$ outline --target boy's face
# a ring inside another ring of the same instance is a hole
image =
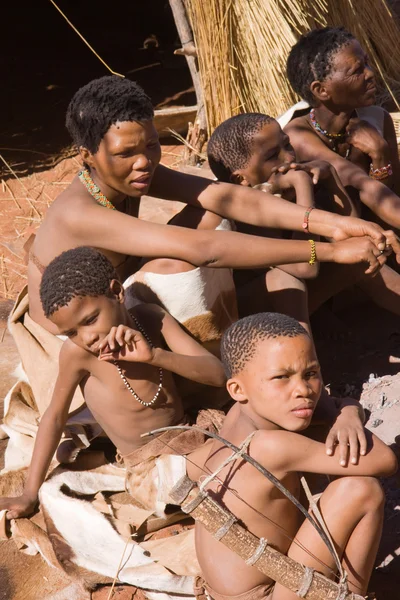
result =
[[[309,425],[320,395],[322,387],[322,382],[319,365],[312,342],[308,335],[300,335],[294,338],[284,337],[266,339],[258,343],[255,356],[249,360],[244,370],[228,381],[228,388],[235,399],[242,403],[242,410],[262,429],[283,429],[294,432],[304,430]],[[238,397],[236,386],[239,383],[240,392]],[[232,387],[231,381],[237,382]]]
[[[72,298],[68,304],[58,309],[49,319],[58,327],[61,334],[66,336],[77,345],[85,350],[98,355],[98,345],[110,331],[112,327],[122,324],[127,324],[127,312],[123,303],[123,293],[120,295],[116,294],[111,297],[103,296],[93,297],[89,296],[77,297]]]
[[[289,137],[283,132],[279,124],[272,118],[270,123],[266,124],[253,138],[253,151],[249,162],[245,168],[239,169],[233,174],[234,178],[239,178],[242,185],[253,186],[267,182],[271,175],[273,168],[281,166],[284,162],[294,162],[296,159],[295,153],[290,143]]]
[[[86,149],[81,147],[81,155],[84,161],[91,167],[95,169],[99,179],[115,191],[124,196],[139,197],[147,193],[155,170],[159,163],[161,156],[161,149],[158,135],[152,120],[143,122],[133,122],[129,121],[119,122],[111,126],[102,139],[98,150],[94,155]]]

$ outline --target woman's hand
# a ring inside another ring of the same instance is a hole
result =
[[[143,336],[141,332],[124,325],[120,325],[117,327],[113,327],[105,338],[99,343],[99,360],[111,361],[116,360],[121,360],[131,362],[151,363],[154,358],[154,350]]]
[[[378,224],[355,217],[338,217],[340,220],[339,224],[332,233],[331,238],[336,241],[344,240],[353,237],[369,236],[380,251],[386,250],[388,244],[396,255],[397,260],[400,264],[400,239],[390,230],[384,231]]]
[[[353,264],[361,262],[367,262],[369,266],[364,273],[375,275],[385,263],[387,255],[391,253],[391,248],[380,251],[372,241],[366,237],[361,238],[352,238],[338,242],[333,242],[333,262],[341,264]]]
[[[14,497],[8,497],[0,498],[0,510],[6,510],[6,519],[12,519],[19,518],[28,516],[33,513],[38,502],[37,497],[33,498],[25,494],[20,495],[22,496]]]
[[[356,118],[351,118],[345,130],[347,134],[346,140],[353,146],[365,154],[369,155],[372,159],[376,159],[382,156],[388,150],[388,144],[375,127],[366,121]]]

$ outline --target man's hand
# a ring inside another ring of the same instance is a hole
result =
[[[151,363],[154,358],[154,350],[143,336],[141,332],[124,325],[120,325],[117,327],[113,327],[105,338],[99,343],[99,360],[111,361],[116,360],[121,360],[131,362]]]
[[[339,455],[340,466],[347,467],[349,459],[352,464],[358,464],[359,456],[365,456],[367,449],[367,442],[363,425],[364,415],[361,405],[355,400],[348,398],[344,399],[335,399],[340,412],[327,437],[326,442],[326,453],[333,456],[335,452],[334,447],[338,445]]]
[[[14,519],[28,516],[33,513],[38,502],[37,498],[32,498],[24,494],[20,496],[16,497],[8,497],[0,498],[0,510],[7,510],[6,517],[8,519]]]

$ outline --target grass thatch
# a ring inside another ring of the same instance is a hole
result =
[[[205,99],[209,133],[224,119],[241,112],[258,111],[276,116],[283,112],[298,99],[286,79],[286,60],[290,49],[300,35],[314,27],[342,25],[354,34],[369,54],[382,90],[381,101],[384,96],[400,97],[400,65],[395,50],[400,44],[400,29],[385,0],[185,0],[194,33]]]

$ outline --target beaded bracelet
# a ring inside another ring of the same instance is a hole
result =
[[[309,218],[311,211],[316,207],[310,206],[312,207],[307,208],[304,215],[304,218],[302,226],[304,230],[308,233],[310,233],[309,228]]]
[[[308,240],[311,246],[311,254],[310,258],[309,263],[311,266],[315,264],[317,262],[316,251],[316,246],[315,241],[310,239],[311,240]]]
[[[387,165],[379,168],[374,169],[372,163],[370,166],[369,175],[372,179],[376,180],[381,181],[387,178],[393,174],[392,165],[390,161]]]

